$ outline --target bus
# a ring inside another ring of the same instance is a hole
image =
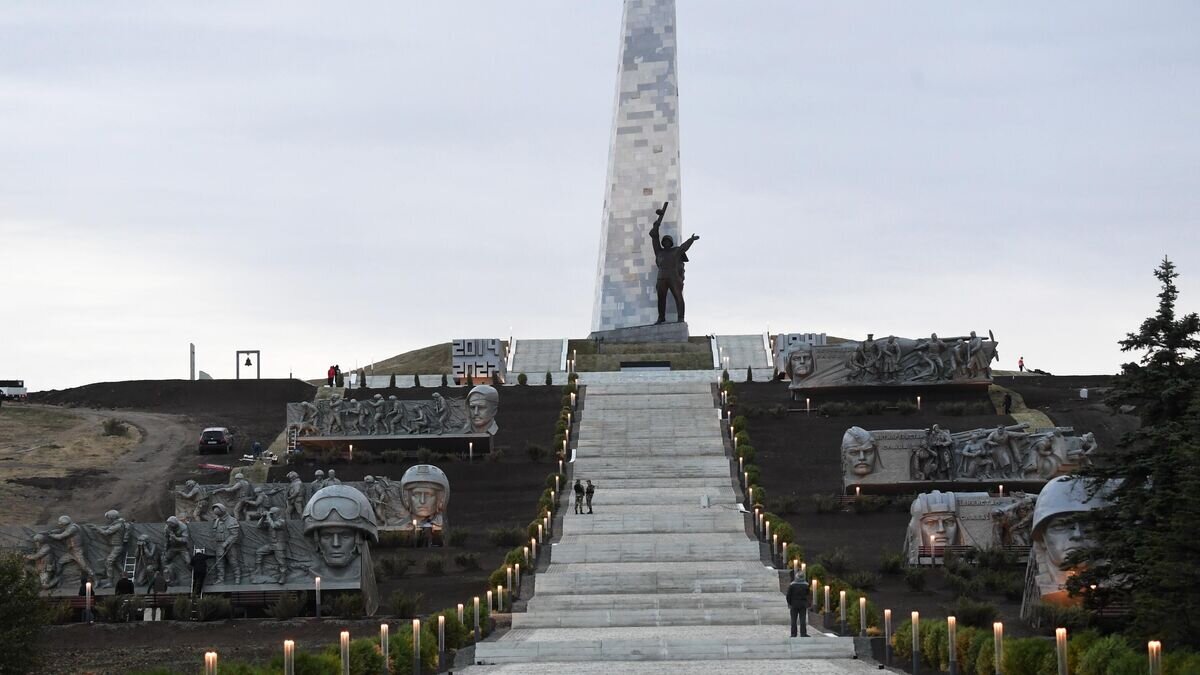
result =
[[[23,380],[0,380],[0,400],[18,400],[22,401],[26,399],[27,393]]]

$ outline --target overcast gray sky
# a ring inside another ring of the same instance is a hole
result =
[[[262,349],[264,376],[318,377],[335,360],[345,368],[456,337],[585,337],[589,329],[622,8],[619,0],[448,1],[440,2],[6,2],[0,21],[0,378],[23,377],[34,390],[108,380],[187,377],[187,342],[197,343],[199,367],[218,377],[233,377],[235,349]],[[1022,354],[1029,365],[1058,373],[1113,372],[1124,359],[1115,342],[1155,309],[1153,267],[1168,253],[1181,269],[1182,310],[1200,309],[1200,133],[1200,3],[859,3],[680,0],[678,10],[683,229],[701,234],[688,271],[688,319],[694,334],[821,331],[847,337],[995,331],[1006,368]]]

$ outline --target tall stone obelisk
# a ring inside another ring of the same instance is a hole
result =
[[[660,234],[671,235],[676,242],[682,242],[676,61],[676,12],[674,0],[624,0],[615,112],[612,128],[592,324],[593,332],[650,324],[657,320],[656,264],[648,232],[655,218],[654,209],[670,201]],[[674,302],[668,298],[667,321],[675,318]]]

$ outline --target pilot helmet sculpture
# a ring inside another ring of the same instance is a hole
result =
[[[434,465],[421,464],[409,468],[400,479],[401,500],[405,508],[411,515],[414,527],[432,527],[436,532],[445,526],[445,514],[449,499],[449,482],[444,472]]]
[[[344,570],[360,557],[363,547],[372,542],[378,542],[378,527],[371,504],[363,493],[354,487],[339,484],[323,487],[315,493],[305,505],[302,516],[304,535],[310,538],[326,566],[335,570]]]
[[[881,461],[875,439],[870,432],[860,427],[855,426],[848,429],[844,434],[842,441],[842,455],[844,467],[857,476],[862,477],[873,473],[882,466]]]
[[[499,403],[499,392],[495,387],[488,385],[478,385],[473,388],[468,395],[466,400],[471,429],[475,433],[487,433],[493,435],[498,431],[498,426],[495,421]]]

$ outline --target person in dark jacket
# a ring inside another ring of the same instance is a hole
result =
[[[592,506],[592,502],[595,491],[595,487],[589,479],[585,491],[587,510],[588,515],[593,513]]]
[[[809,597],[809,591],[806,576],[802,572],[795,575],[788,587],[786,598],[790,610],[791,624],[791,637],[797,637],[797,628],[799,620],[799,637],[808,637],[807,630],[807,612]]]
[[[583,514],[583,505],[585,493],[585,489],[582,484],[581,480],[577,479],[575,482],[573,487],[575,495],[574,512],[576,514]]]
[[[192,595],[200,595],[208,572],[208,561],[214,557],[206,553],[205,548],[197,548],[189,564],[193,572],[192,576],[193,580]]]
[[[120,578],[116,581],[114,594],[118,595],[132,595],[135,591],[133,582],[125,572],[121,572]]]
[[[1007,415],[1011,414],[1013,400],[1011,393],[1005,393],[1003,400],[1003,404],[1004,414]]]

